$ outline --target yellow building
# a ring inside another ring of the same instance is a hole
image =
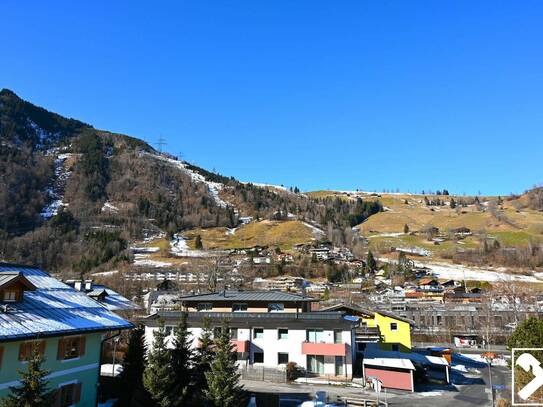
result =
[[[320,311],[342,311],[357,317],[361,320],[361,325],[357,332],[357,342],[361,343],[378,342],[383,350],[410,352],[412,347],[411,336],[411,330],[414,325],[414,321],[407,319],[386,311],[375,311],[348,304],[339,304],[322,309]]]

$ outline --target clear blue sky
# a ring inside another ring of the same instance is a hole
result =
[[[98,128],[129,134],[153,142],[161,135],[168,141],[166,149],[204,167],[244,180],[298,186],[303,190],[328,189],[400,189],[406,191],[447,188],[456,193],[506,194],[521,191],[543,181],[543,1],[362,1],[202,1],[86,1],[26,2],[11,0],[0,2],[0,86],[12,89],[22,97],[51,110],[86,121]]]

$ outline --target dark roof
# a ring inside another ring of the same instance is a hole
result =
[[[303,329],[308,327],[321,328],[343,328],[350,329],[360,323],[358,322],[345,319],[345,314],[340,312],[304,312],[300,313],[286,312],[267,313],[247,312],[188,312],[188,323],[192,326],[203,326],[207,318],[214,324],[221,324],[226,320],[231,327],[267,327],[276,328],[280,327],[299,328]],[[159,326],[161,319],[166,324],[177,324],[183,313],[180,311],[160,311],[142,319],[143,323],[148,326]]]
[[[124,329],[134,327],[131,323],[111,312],[98,302],[77,291],[46,273],[39,268],[0,263],[0,273],[19,273],[32,284],[36,287],[35,291],[25,292],[22,302],[10,303],[4,312],[0,312],[0,341],[17,340],[28,338],[65,335],[75,333],[105,331]]]
[[[241,291],[227,290],[225,291],[184,296],[179,297],[181,302],[205,302],[228,301],[262,301],[285,302],[308,302],[317,301],[316,299],[309,297],[296,294],[278,291]]]
[[[375,313],[374,311],[351,304],[340,303],[327,307],[321,308],[315,311],[322,312],[337,311],[346,310],[350,310],[359,313],[367,315],[373,317]]]
[[[341,303],[328,307],[322,308],[316,311],[320,312],[339,311],[343,309],[352,311],[368,315],[373,317],[376,313],[408,323],[411,325],[415,325],[414,321],[410,319],[402,317],[398,315],[388,311],[379,310],[375,310],[375,311],[352,304]]]

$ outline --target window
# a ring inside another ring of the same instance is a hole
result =
[[[398,326],[397,323],[390,323],[390,330],[392,331],[396,331],[398,330]]]
[[[253,338],[255,339],[259,339],[264,337],[264,332],[263,328],[254,328],[253,333]]]
[[[248,306],[247,303],[234,303],[232,306],[232,312],[243,312],[247,311]]]
[[[4,349],[3,347],[0,347],[0,370],[2,366],[2,361],[3,357]]]
[[[253,357],[253,363],[264,363],[264,352],[254,352]]]
[[[399,345],[397,344],[392,344],[391,349],[392,347],[392,351],[397,352],[399,351]]]
[[[342,331],[336,330],[334,330],[334,342],[335,344],[339,344],[343,342],[342,339]]]
[[[307,342],[318,343],[324,342],[324,334],[322,329],[308,329],[306,333],[306,338]]]
[[[230,328],[230,339],[235,340],[239,339],[238,338],[238,328]]]
[[[307,371],[311,373],[320,374],[320,375],[324,374],[324,356],[322,355],[307,355]]]
[[[278,339],[288,339],[288,329],[284,328],[280,328],[279,330],[278,328]]]
[[[21,343],[19,351],[19,358],[18,356],[19,361],[27,361],[32,355],[34,349],[35,347],[39,354],[43,356],[45,352],[45,346],[46,344],[44,340],[39,341],[29,341]]]
[[[282,303],[269,303],[268,306],[268,312],[283,312],[284,310],[284,304]]]
[[[68,384],[62,385],[58,389],[55,395],[55,400],[53,405],[63,407],[68,407],[76,404],[80,401],[81,393],[81,383],[72,383]]]
[[[16,302],[17,300],[17,291],[13,290],[6,290],[5,292],[4,290],[3,301],[6,302]]]
[[[57,360],[65,360],[74,359],[79,357],[83,355],[85,351],[85,337],[81,336],[76,336],[72,337],[68,337],[60,339],[58,345]]]
[[[337,376],[344,375],[344,357],[342,356],[335,356],[335,375]]]
[[[287,353],[278,353],[278,365],[284,364],[288,364],[289,358],[289,354]]]
[[[211,303],[198,303],[196,308],[198,312],[211,311],[213,307],[213,304]]]

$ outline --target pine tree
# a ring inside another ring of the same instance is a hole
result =
[[[166,330],[161,322],[159,329],[155,330],[153,334],[154,339],[152,347],[147,357],[148,361],[143,376],[143,383],[145,388],[149,393],[154,402],[160,407],[169,407],[173,404],[170,397],[171,393],[171,375],[170,352],[166,347]]]
[[[202,396],[207,387],[207,382],[205,374],[211,370],[211,364],[214,356],[212,349],[213,344],[212,335],[212,331],[210,325],[210,318],[205,317],[203,321],[203,328],[201,336],[199,339],[199,345],[194,358],[194,386],[197,392],[201,394],[197,396]]]
[[[127,407],[131,406],[142,407],[149,405],[150,397],[143,384],[143,375],[145,370],[146,360],[146,351],[144,334],[145,334],[144,328],[140,325],[131,331],[127,350],[122,364],[123,370],[119,378],[119,401],[121,407]]]
[[[187,313],[183,312],[178,326],[175,330],[174,347],[171,351],[171,372],[172,380],[171,397],[173,402],[172,406],[184,406],[192,396],[193,384],[193,380],[192,376],[193,370],[193,355],[191,347],[191,343],[190,334],[188,330],[187,317]]]
[[[2,402],[2,407],[50,407],[53,403],[54,395],[54,391],[48,389],[48,382],[45,378],[50,372],[41,368],[44,359],[39,352],[38,347],[34,346],[31,357],[28,362],[28,366],[27,371],[19,371],[21,378],[21,383],[20,387],[10,387],[10,394]]]
[[[366,263],[367,269],[370,271],[374,271],[377,269],[377,265],[374,257],[372,252],[370,251],[368,251]]]
[[[453,209],[457,208],[456,207],[456,200],[455,202],[454,198],[451,198],[450,204],[450,208]]]
[[[218,338],[215,342],[216,350],[213,361],[211,365],[211,371],[205,373],[208,385],[208,389],[204,392],[207,401],[211,407],[237,407],[243,403],[244,399],[243,387],[239,383],[240,376],[233,356],[234,348],[230,341],[228,325],[224,324],[223,325]]]
[[[201,236],[199,235],[198,234],[195,238],[195,249],[199,250],[203,249],[203,245]]]
[[[404,226],[403,232],[404,230],[404,234],[408,234],[409,232],[409,227],[406,223]]]

